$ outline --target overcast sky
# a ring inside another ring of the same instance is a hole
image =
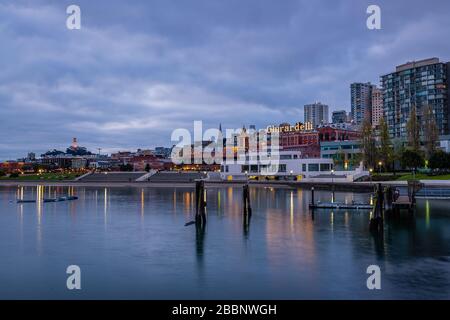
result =
[[[192,128],[194,120],[203,120],[206,128],[222,126],[232,128],[253,124],[259,127],[285,122],[303,121],[303,105],[317,100],[328,104],[331,110],[350,109],[350,82],[370,82],[378,84],[380,75],[390,72],[400,63],[436,56],[446,61],[450,60],[450,1],[392,1],[330,0],[326,1],[262,0],[162,0],[158,1],[46,0],[0,0],[0,160],[14,159],[32,151],[38,154],[53,148],[63,149],[69,145],[72,137],[78,137],[80,144],[94,151],[99,147],[109,151],[171,145],[170,134],[176,128]],[[67,30],[66,25],[66,7],[71,4],[80,5],[82,14],[82,30]],[[366,26],[366,10],[369,4],[378,4],[382,11],[382,30],[368,30]]]

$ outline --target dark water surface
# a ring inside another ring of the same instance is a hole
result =
[[[368,230],[370,211],[316,211],[313,218],[308,209],[310,191],[299,189],[251,188],[253,214],[249,225],[245,225],[241,210],[242,188],[223,187],[207,189],[207,228],[202,232],[193,225],[185,227],[185,223],[194,219],[194,190],[190,188],[145,188],[41,187],[0,187],[0,298],[70,299],[74,298],[177,299],[333,299],[450,298],[450,201],[420,200],[414,217],[403,216],[386,220],[384,234],[375,237]],[[33,199],[69,194],[79,195],[79,200],[53,203],[16,204],[16,198]],[[66,287],[66,267],[77,264],[81,269],[81,290],[69,291]],[[366,268],[373,264],[378,265],[382,273],[382,290],[368,290]],[[337,201],[370,201],[369,194],[335,193]],[[316,191],[316,200],[331,201],[331,192]]]

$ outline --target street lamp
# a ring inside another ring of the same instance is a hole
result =
[[[382,162],[380,161],[378,162],[379,168],[379,172],[381,175],[381,172]]]
[[[372,174],[373,170],[371,167],[369,170],[370,175],[369,173],[370,179],[371,183],[372,181]]]
[[[332,176],[332,184],[334,184],[334,171],[335,173],[334,169],[331,170]]]

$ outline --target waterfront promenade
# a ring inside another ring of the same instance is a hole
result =
[[[333,188],[337,191],[371,192],[376,185],[380,183],[383,185],[396,186],[407,186],[407,181],[387,181],[365,182],[318,182],[286,181],[251,181],[247,182],[253,187],[270,188],[309,188],[314,187],[318,189],[328,190]],[[0,186],[34,186],[38,185],[53,186],[74,186],[97,187],[127,187],[144,188],[183,187],[194,187],[195,181],[174,182],[170,181],[166,182],[162,181],[154,182],[145,181],[141,182],[131,181],[133,182],[113,182],[115,181],[104,182],[100,181],[96,182],[92,181],[88,182],[70,180],[64,181],[47,181],[43,180],[39,181],[13,180],[0,180]],[[246,181],[205,181],[206,187],[222,187],[224,186],[233,187],[245,185]],[[419,180],[425,187],[438,188],[450,188],[450,180]]]

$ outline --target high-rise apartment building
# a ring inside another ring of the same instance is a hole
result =
[[[396,67],[394,72],[381,76],[383,95],[384,112],[388,125],[391,137],[396,137],[407,138],[407,124],[413,107],[415,107],[422,134],[423,122],[423,113],[426,106],[431,106],[435,117],[439,135],[444,135],[449,134],[449,120],[450,107],[449,103],[450,89],[449,80],[450,70],[450,63],[446,63],[440,62],[438,58],[433,58],[424,60],[410,62]]]
[[[347,113],[345,110],[340,110],[338,111],[333,111],[332,114],[332,122],[333,124],[346,123],[348,118]]]
[[[371,109],[371,116],[372,126],[373,128],[377,128],[379,126],[381,118],[383,117],[383,91],[378,88],[374,87],[372,88]]]
[[[375,86],[370,83],[351,83],[351,110],[352,118],[355,124],[360,125],[364,120],[367,116],[371,121],[372,90]]]
[[[312,127],[316,127],[320,125],[329,123],[329,109],[328,105],[323,104],[319,102],[315,102],[317,103],[305,105],[304,108],[304,121],[305,123],[309,122],[314,126]]]

